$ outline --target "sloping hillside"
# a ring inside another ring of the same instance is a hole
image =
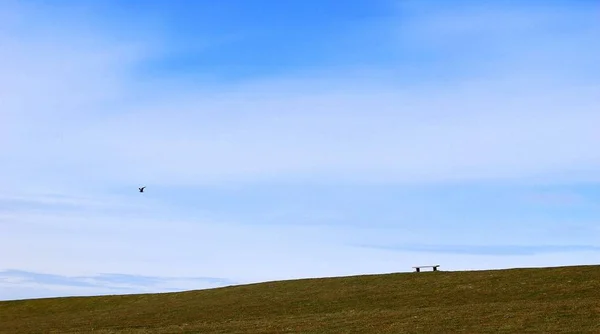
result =
[[[600,333],[600,266],[574,266],[553,268],[458,272],[422,272],[284,281],[179,293],[91,297],[61,298],[0,302],[0,333],[451,333],[456,332],[471,333],[496,332],[529,333]]]

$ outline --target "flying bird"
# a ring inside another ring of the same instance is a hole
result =
[[[145,188],[147,187],[144,186],[139,188],[138,188],[140,193],[143,193]]]

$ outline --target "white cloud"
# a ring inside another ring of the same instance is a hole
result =
[[[136,177],[160,184],[202,183],[216,181],[310,175],[367,180],[378,180],[407,182],[440,181],[458,179],[548,176],[570,172],[598,170],[600,158],[593,146],[600,138],[594,126],[600,119],[595,106],[600,95],[595,87],[585,89],[530,91],[530,96],[513,96],[501,93],[492,85],[455,92],[418,92],[414,95],[372,89],[357,97],[341,94],[325,97],[305,95],[273,101],[268,98],[245,102],[243,106],[229,106],[225,103],[212,103],[207,99],[200,99],[175,115],[167,108],[112,119],[81,130],[77,138],[83,139],[61,161],[74,167],[85,168],[86,164],[97,163],[114,180],[124,181]],[[242,96],[231,94],[223,97],[224,101],[244,101]],[[85,157],[87,150],[95,153],[97,157]],[[429,96],[435,102],[422,102],[424,96]]]
[[[3,149],[4,158],[13,162],[2,168],[22,182],[27,179],[37,182],[72,183],[94,187],[94,183],[140,181],[158,184],[182,184],[316,176],[364,181],[417,182],[470,179],[570,175],[590,177],[600,166],[600,156],[594,146],[600,137],[594,126],[600,119],[597,109],[600,90],[598,83],[574,82],[551,62],[541,69],[534,61],[531,73],[509,58],[494,61],[500,70],[483,72],[480,76],[439,85],[411,86],[395,84],[393,78],[370,73],[329,78],[321,77],[277,78],[212,89],[178,86],[163,91],[157,83],[147,84],[136,81],[130,70],[135,63],[143,60],[143,53],[94,33],[73,37],[61,30],[39,36],[39,28],[18,39],[4,36],[2,42],[11,52],[5,53],[1,62],[4,75],[1,83],[10,98],[2,103],[4,118],[12,116],[10,136]],[[561,50],[562,46],[543,43],[537,54],[548,55]],[[486,24],[470,14],[476,22],[460,29],[461,33]],[[572,34],[576,41],[579,33],[588,36],[589,30],[577,30]],[[582,50],[591,48],[583,43],[571,45]],[[579,54],[567,59],[575,62]],[[48,177],[39,175],[42,169]],[[140,93],[142,87],[150,90]]]

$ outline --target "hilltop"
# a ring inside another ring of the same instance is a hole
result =
[[[55,298],[0,302],[0,333],[272,333],[480,333],[487,332],[524,333],[528,332],[547,333],[600,333],[600,266],[572,266],[561,267],[479,271],[402,273],[283,281],[174,293],[87,297]]]

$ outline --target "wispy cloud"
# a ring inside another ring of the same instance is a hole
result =
[[[18,169],[8,169],[19,179],[48,183],[48,179],[39,180],[36,170],[43,169],[61,184],[86,183],[91,187],[104,183],[141,181],[167,185],[272,179],[309,178],[387,182],[425,182],[509,178],[544,178],[545,183],[566,177],[597,180],[595,171],[600,165],[593,144],[600,139],[594,126],[599,120],[594,108],[598,104],[597,83],[573,80],[564,69],[565,61],[571,72],[589,73],[579,54],[550,56],[565,49],[562,41],[587,50],[584,55],[599,51],[579,39],[595,35],[597,26],[574,26],[569,36],[552,43],[544,39],[528,39],[528,48],[549,58],[541,62],[531,58],[518,57],[519,62],[544,66],[542,70],[522,68],[510,57],[500,57],[468,77],[437,85],[430,79],[426,85],[414,86],[394,82],[403,75],[399,56],[400,71],[389,70],[388,75],[368,69],[350,75],[328,70],[307,75],[251,79],[227,86],[179,85],[174,80],[147,86],[126,70],[145,56],[123,57],[119,44],[102,45],[101,54],[86,44],[69,41],[70,35],[64,34],[62,45],[69,45],[71,52],[64,52],[53,44],[40,44],[36,34],[21,39],[10,60],[11,68],[29,69],[17,76],[37,84],[13,85],[8,94],[32,104],[20,113],[23,122],[12,124],[28,136],[15,134],[10,140],[21,148],[6,157],[20,162]],[[509,52],[523,49],[512,37],[522,31],[535,36],[550,34],[559,17],[532,9],[520,9],[520,15],[542,16],[547,30],[531,29],[528,25],[502,29],[496,32],[514,43],[501,49]],[[495,13],[484,8],[467,15],[464,21],[476,20],[449,37],[448,47],[455,47],[453,40],[480,28],[490,21],[480,21],[478,14],[505,16],[503,11]],[[405,32],[420,36],[412,27],[432,25],[428,15],[422,22],[417,15]],[[398,41],[400,47],[415,47],[416,42]],[[435,59],[442,59],[443,48],[431,52]],[[65,93],[47,91],[44,87],[61,88]],[[70,121],[60,123],[56,123],[60,114]],[[442,9],[436,16],[451,16]],[[47,55],[42,59],[31,57],[40,53]],[[36,48],[35,53],[27,49],[27,43]],[[77,91],[76,100],[71,99],[71,91]],[[445,24],[450,27],[460,23],[451,21]]]
[[[23,293],[24,288],[30,288],[34,290],[46,290],[44,297],[70,295],[120,294],[145,293],[159,291],[168,292],[219,287],[236,284],[224,278],[202,277],[166,277],[144,276],[117,274],[99,274],[91,276],[69,276],[30,272],[19,270],[0,271],[0,300],[38,297],[37,292]]]
[[[525,201],[534,204],[552,206],[570,206],[593,205],[600,205],[600,203],[595,203],[594,199],[589,198],[583,194],[571,191],[548,191],[540,190],[542,191],[528,193],[522,196]]]
[[[441,245],[405,245],[383,246],[373,246],[365,245],[360,247],[370,247],[400,251],[421,252],[428,252],[450,254],[492,255],[499,256],[513,256],[532,255],[548,253],[588,252],[600,252],[600,247],[587,245],[496,245]]]

